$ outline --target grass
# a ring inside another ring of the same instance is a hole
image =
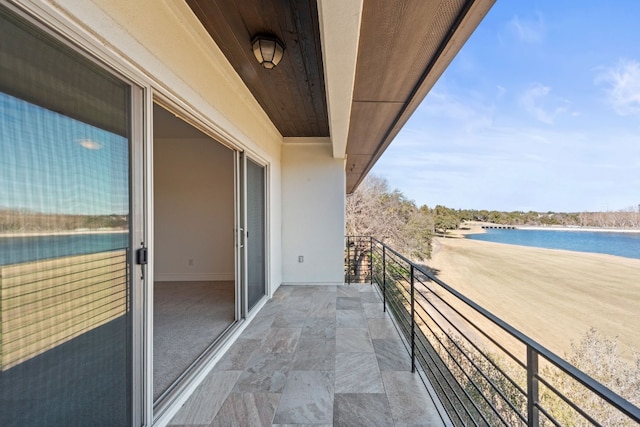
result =
[[[626,359],[631,359],[632,351],[640,349],[640,259],[631,259],[615,256],[543,249],[463,239],[437,238],[435,242],[436,250],[428,266],[439,270],[438,277],[476,302],[535,340],[561,356],[570,351],[570,341],[578,342],[592,326],[608,337],[618,337],[619,348]]]

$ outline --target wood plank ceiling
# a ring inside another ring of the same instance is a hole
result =
[[[366,175],[408,119],[430,88],[421,89],[431,74],[439,75],[447,64],[435,67],[462,19],[473,2],[466,0],[406,0],[386,1],[364,0],[355,82],[347,147],[347,192],[352,192]]]
[[[346,148],[346,192],[353,192],[421,102],[440,75],[496,0],[363,0],[363,6],[348,138]],[[284,137],[329,137],[329,130],[317,7],[316,0],[186,0],[189,5]],[[264,70],[254,58],[251,48],[252,37],[259,33],[272,33],[285,43],[285,52],[281,63],[272,70]]]
[[[193,11],[280,132],[285,137],[329,137],[329,129],[317,7],[316,0],[261,0],[257,1],[201,0],[185,0]],[[250,44],[256,34],[269,34],[277,36],[285,46],[284,57],[278,66],[270,70],[264,69],[255,58]]]

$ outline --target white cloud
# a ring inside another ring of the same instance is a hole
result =
[[[544,39],[546,31],[544,23],[541,15],[537,15],[536,19],[534,20],[521,19],[516,15],[509,21],[508,26],[512,33],[521,41],[527,43],[540,43]]]
[[[471,97],[463,99],[445,91],[434,91],[429,94],[427,99],[418,111],[419,115],[442,117],[453,121],[463,126],[468,130],[474,130],[486,128],[491,126],[493,122],[493,106]]]
[[[433,117],[422,132],[408,132],[403,130],[374,168],[373,172],[386,177],[393,188],[398,188],[419,205],[426,204],[430,206],[437,204],[458,208],[513,210],[546,210],[565,211],[598,210],[605,197],[612,208],[627,206],[633,198],[629,194],[640,185],[637,169],[640,148],[634,135],[617,133],[609,129],[583,131],[531,126],[493,127],[470,133],[461,126],[440,125],[442,121]],[[629,185],[620,186],[621,181]]]
[[[608,101],[619,115],[626,116],[632,115],[636,116],[640,116],[640,62],[629,60],[621,60],[617,65],[607,68],[600,74],[596,78],[596,82],[607,86],[607,93]]]
[[[373,172],[386,177],[393,188],[398,188],[418,204],[442,204],[457,208],[471,208],[573,211],[599,209],[602,200],[606,197],[612,207],[629,205],[629,190],[621,189],[619,183],[627,182],[631,188],[638,188],[640,177],[636,177],[640,148],[634,133],[604,126],[586,130],[579,126],[571,119],[551,127],[534,120],[523,121],[515,108],[501,109],[498,103],[490,117],[496,116],[482,127],[468,128],[468,121],[487,116],[487,105],[475,99],[463,103],[463,95],[439,90],[437,102],[430,106],[427,101],[416,111],[416,119],[409,122],[376,165]],[[542,106],[557,102],[564,118],[572,115],[568,101],[554,96],[551,88],[538,84],[530,88],[531,97]],[[556,109],[544,110],[544,114],[553,117]]]
[[[103,144],[100,143],[89,139],[78,140],[78,144],[85,148],[89,150],[98,150],[102,148],[103,148]]]
[[[556,118],[567,111],[568,100],[552,95],[550,87],[538,83],[534,83],[522,94],[519,101],[521,106],[531,115],[541,122],[548,124],[553,124]]]

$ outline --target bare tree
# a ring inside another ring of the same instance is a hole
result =
[[[361,236],[372,236],[382,241],[400,252],[418,260],[423,260],[429,258],[431,253],[431,238],[433,234],[433,219],[428,209],[419,209],[398,190],[391,191],[386,179],[370,174],[360,185],[354,193],[347,196],[346,205],[346,235]]]

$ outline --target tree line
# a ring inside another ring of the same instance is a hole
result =
[[[438,205],[433,210],[436,227],[442,230],[458,228],[464,221],[473,221],[486,222],[503,225],[559,226],[595,227],[602,228],[640,228],[640,209],[629,208],[617,211],[599,212],[579,212],[579,213],[520,211],[503,212],[494,210],[490,211],[486,210],[453,209]]]
[[[473,221],[518,226],[569,226],[611,228],[640,228],[640,207],[608,212],[582,212],[578,213],[519,211],[504,212],[491,210],[454,209],[439,205],[431,208],[426,205],[418,206],[397,189],[392,190],[385,179],[374,175],[369,175],[352,194],[348,195],[346,201],[346,235],[373,236],[399,251],[418,261],[430,258],[432,237],[437,234],[444,234],[449,230],[457,230],[464,222]]]
[[[85,215],[63,214],[51,214],[35,212],[27,210],[3,209],[0,212],[0,233],[48,232],[69,231],[87,229],[92,230],[104,228],[113,229],[126,229],[128,226],[128,216],[112,214],[110,215]]]

